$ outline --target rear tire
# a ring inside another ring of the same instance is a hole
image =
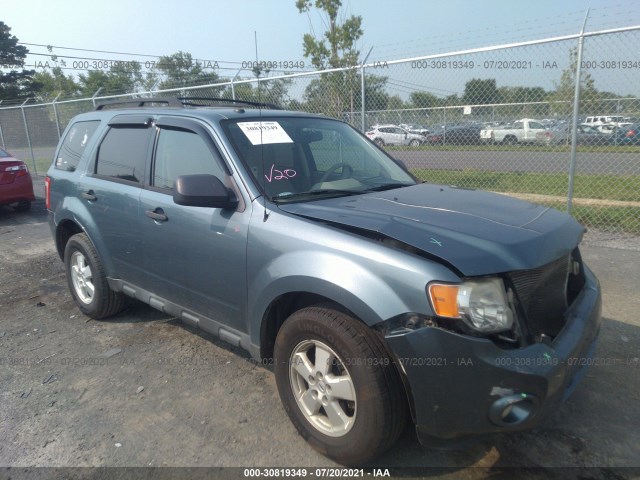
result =
[[[508,136],[504,138],[502,143],[506,145],[516,145],[518,142],[517,138],[513,136]]]
[[[68,285],[74,300],[79,309],[86,315],[95,319],[101,319],[115,315],[123,309],[126,297],[121,293],[115,292],[109,287],[102,263],[97,251],[86,234],[80,233],[72,236],[66,244],[64,255],[64,261]]]
[[[399,375],[380,338],[363,323],[344,313],[324,307],[310,307],[295,312],[284,323],[277,335],[274,351],[275,376],[279,392],[285,411],[300,434],[314,449],[340,463],[347,465],[360,465],[378,456],[395,442],[406,425],[407,403]]]
[[[385,143],[384,142],[381,138],[376,138],[373,142],[381,148],[384,147]]]

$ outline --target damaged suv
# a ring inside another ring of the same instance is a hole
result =
[[[46,199],[52,235],[65,266],[70,292],[82,313],[94,318],[110,317],[120,312],[128,295],[249,351],[258,362],[272,363],[282,404],[298,431],[317,450],[343,464],[362,464],[391,447],[410,417],[423,444],[452,443],[475,435],[532,428],[567,399],[584,373],[584,358],[592,356],[602,317],[599,282],[582,261],[578,247],[585,229],[564,212],[485,192],[423,183],[347,123],[316,115],[278,110],[272,106],[206,99],[163,99],[136,100],[136,105],[108,105],[74,118],[65,130],[46,180]]]

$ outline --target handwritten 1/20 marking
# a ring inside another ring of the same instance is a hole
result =
[[[270,174],[265,176],[266,180],[270,183],[274,180],[280,180],[292,178],[296,176],[297,172],[292,169],[287,169],[281,170],[275,169],[275,165],[271,165]]]

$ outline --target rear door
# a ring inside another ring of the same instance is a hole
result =
[[[86,175],[81,175],[77,185],[77,195],[88,211],[91,221],[86,227],[99,250],[101,254],[114,268],[109,274],[138,284],[142,277],[138,263],[140,252],[140,238],[137,233],[138,209],[138,200],[145,177],[145,172],[150,152],[151,128],[151,117],[139,115],[119,115],[110,120],[107,132],[101,139]]]
[[[155,144],[149,184],[140,194],[140,209],[138,214],[139,232],[143,245],[141,260],[147,279],[144,288],[171,302],[241,331],[247,330],[243,322],[246,293],[246,243],[249,216],[242,201],[235,211],[216,208],[183,206],[174,203],[172,195],[175,181],[180,174],[209,174],[217,176],[241,198],[239,191],[209,132],[199,121],[179,117],[161,116],[155,124]]]

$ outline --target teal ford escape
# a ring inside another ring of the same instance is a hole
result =
[[[582,261],[578,247],[585,229],[571,217],[559,211],[490,193],[418,182],[404,167],[346,123],[316,115],[278,110],[272,106],[198,98],[138,100],[136,105],[101,105],[94,112],[78,115],[67,125],[46,180],[46,199],[52,235],[65,266],[71,294],[82,313],[100,319],[119,313],[128,295],[249,351],[255,359],[272,361],[281,402],[298,431],[314,448],[343,464],[359,464],[374,458],[394,443],[410,417],[423,444],[451,443],[482,434],[531,428],[568,398],[584,373],[579,360],[593,354],[601,320],[599,283]]]

